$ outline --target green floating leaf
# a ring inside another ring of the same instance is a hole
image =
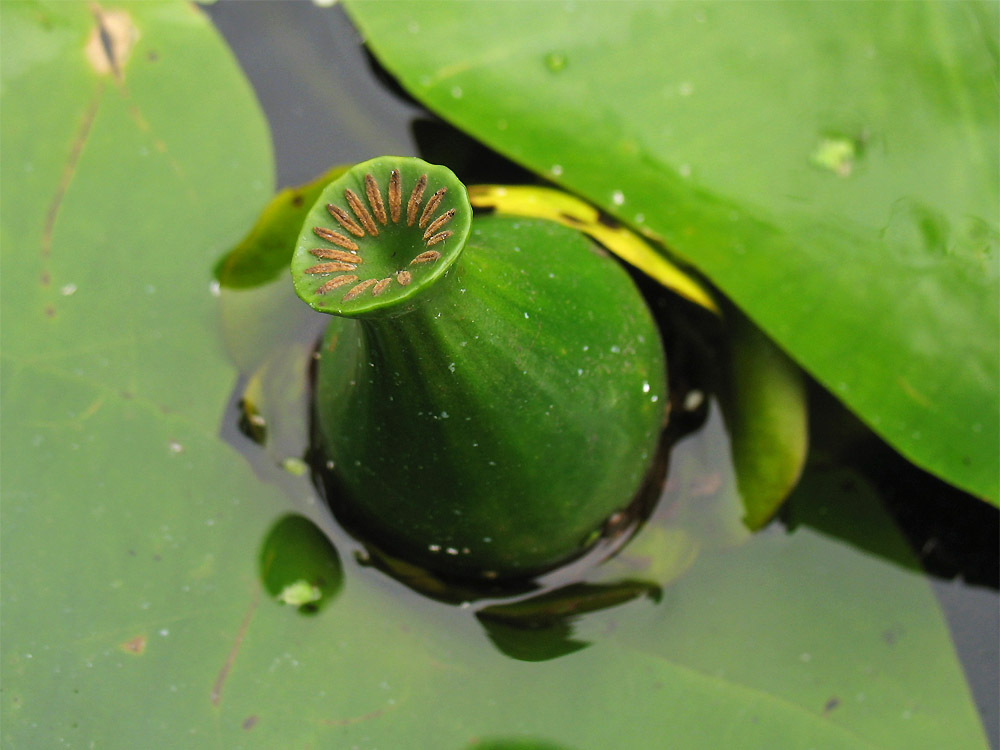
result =
[[[286,273],[294,243],[306,215],[326,185],[346,171],[346,167],[334,167],[312,181],[303,185],[284,189],[273,197],[250,231],[218,264],[215,271],[219,283],[224,287],[239,289],[260,286]]]
[[[739,315],[729,316],[730,336],[730,369],[727,375],[729,390],[724,402],[739,493],[746,512],[744,520],[750,529],[759,529],[769,521],[795,486],[805,463],[808,447],[808,407],[803,379],[798,367],[755,327]]]
[[[996,38],[997,4],[930,2],[864,4],[668,2],[469,4],[459,14],[440,2],[348,2],[346,6],[378,58],[418,100],[496,150],[585,198],[691,262],[785,350],[890,443],[915,463],[996,504],[1000,495],[1000,400],[998,248],[1000,244]]]

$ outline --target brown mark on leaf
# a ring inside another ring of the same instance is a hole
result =
[[[379,709],[359,716],[336,719],[321,719],[319,723],[325,726],[348,726],[374,719],[380,718],[393,708],[397,707],[399,703],[393,705],[388,709]]]
[[[68,188],[75,174],[76,169],[83,147],[87,141],[100,104],[103,98],[104,86],[100,85],[90,102],[78,127],[58,184],[46,211],[42,232],[41,245],[41,250],[44,260],[51,255],[53,230],[64,198]]]
[[[147,640],[145,636],[139,635],[120,644],[119,648],[125,652],[136,655],[142,655],[146,649]]]
[[[237,657],[250,624],[259,604],[262,589],[258,586],[241,622],[229,652],[221,668],[213,685],[210,695],[210,701],[215,706],[220,706],[223,688]]]
[[[257,715],[250,715],[243,721],[241,726],[243,730],[249,731],[255,727],[259,719]]]
[[[839,706],[841,702],[839,698],[833,695],[830,699],[828,699],[824,706],[823,715],[826,716]]]
[[[903,635],[906,632],[902,626],[897,624],[885,629],[882,633],[882,637],[885,643],[890,646],[894,646]]]
[[[124,68],[139,36],[138,28],[133,24],[129,14],[122,10],[104,10],[98,3],[91,3],[90,8],[96,22],[85,48],[86,59],[99,75],[112,75],[119,81],[124,80]]]

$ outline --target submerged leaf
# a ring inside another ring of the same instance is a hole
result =
[[[808,449],[808,407],[801,370],[760,331],[740,315],[729,316],[730,334],[730,370],[727,374],[729,390],[722,403],[731,437],[731,445],[739,493],[746,512],[744,522],[752,529],[759,529],[768,522],[794,487],[802,472]]]

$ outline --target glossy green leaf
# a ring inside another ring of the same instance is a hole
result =
[[[940,615],[924,580],[877,555],[887,543],[895,558],[908,559],[883,515],[862,515],[869,542],[861,554],[808,526],[824,516],[801,488],[794,534],[766,533],[733,548],[741,510],[731,503],[732,474],[717,455],[723,432],[715,410],[707,428],[678,444],[661,513],[640,531],[654,541],[673,540],[682,551],[653,561],[642,538],[615,562],[629,571],[607,580],[638,580],[665,587],[660,604],[644,597],[556,624],[581,647],[561,657],[532,663],[503,656],[474,615],[481,605],[451,606],[418,596],[367,563],[366,551],[333,523],[307,477],[281,468],[305,446],[305,384],[283,389],[271,381],[299,379],[310,358],[311,320],[285,316],[291,283],[212,293],[213,268],[264,206],[272,177],[266,129],[246,84],[198,9],[184,4],[139,3],[123,7],[137,38],[119,79],[90,69],[84,50],[100,13],[120,6],[4,3],[0,7],[4,165],[2,176],[2,409],[2,722],[4,747],[219,748],[249,747],[556,748],[763,747],[983,747],[984,743]],[[267,427],[264,447],[239,437],[235,389],[239,375],[259,377],[259,412]],[[257,323],[278,310],[272,329]],[[819,477],[819,490],[843,486]],[[239,371],[225,353],[238,352]]]
[[[769,521],[795,486],[805,464],[808,447],[808,407],[802,374],[798,367],[764,335],[744,318],[736,314],[728,317],[730,349],[726,377],[728,389],[724,402],[739,493],[745,509],[744,521],[752,530],[760,529]]]
[[[291,253],[288,249],[291,244],[289,239],[297,236],[305,216],[327,184],[345,171],[346,167],[334,167],[305,185],[284,189],[274,196],[246,237],[225,256],[216,268],[216,277],[222,286],[230,288],[252,288],[273,280],[287,271]]]
[[[484,143],[594,203],[682,256],[700,269],[796,360],[910,460],[973,493],[996,502],[1000,493],[1000,453],[998,219],[997,5],[984,3],[748,3],[688,2],[467,4],[461,8],[438,2],[346,3],[375,54],[412,95]]]

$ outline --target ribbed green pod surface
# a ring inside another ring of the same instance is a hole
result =
[[[305,222],[291,266],[297,292],[315,308],[349,319],[333,322],[319,352],[316,386],[316,418],[324,451],[343,490],[342,511],[384,550],[447,576],[494,578],[529,577],[582,553],[608,517],[630,504],[654,458],[666,414],[666,366],[658,330],[640,293],[618,263],[582,234],[549,221],[495,216],[473,217],[463,187],[448,170],[412,158],[386,157],[359,164],[326,189]]]

